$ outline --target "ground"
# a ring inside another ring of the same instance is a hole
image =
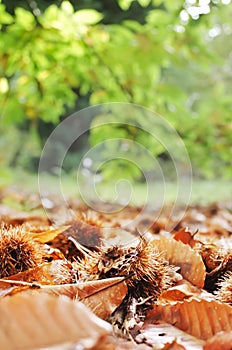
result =
[[[136,349],[231,349],[232,329],[232,253],[232,207],[230,183],[213,181],[209,182],[195,181],[188,204],[180,201],[174,205],[173,199],[174,185],[166,184],[168,196],[161,207],[159,184],[153,188],[156,205],[143,206],[145,198],[143,185],[137,186],[131,204],[123,207],[114,202],[110,203],[112,188],[98,187],[105,201],[85,203],[74,188],[75,182],[64,180],[63,184],[66,201],[61,198],[50,178],[46,195],[36,190],[34,177],[23,177],[19,184],[2,187],[0,194],[1,237],[0,253],[1,261],[0,300],[0,340],[5,349],[18,349],[19,345],[25,349],[39,348],[76,349],[77,343],[84,349],[106,350]],[[25,321],[21,314],[27,314],[29,321]],[[20,325],[17,320],[22,318]]]

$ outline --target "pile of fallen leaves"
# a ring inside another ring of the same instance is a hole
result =
[[[141,208],[128,207],[122,211],[116,209],[113,215],[104,214],[102,210],[98,212],[89,209],[82,203],[73,201],[69,203],[73,216],[71,220],[60,220],[63,224],[54,226],[52,215],[57,219],[58,205],[50,199],[50,220],[40,209],[39,198],[27,199],[27,205],[31,203],[32,207],[27,211],[14,210],[7,205],[2,197],[0,207],[1,224],[0,231],[0,341],[1,349],[75,349],[110,350],[133,349],[231,349],[232,337],[232,208],[230,203],[215,204],[205,207],[193,206],[188,208],[180,221],[167,215],[168,208],[156,219],[149,213],[139,216]],[[25,200],[14,196],[17,202]],[[173,227],[169,232],[166,227]]]

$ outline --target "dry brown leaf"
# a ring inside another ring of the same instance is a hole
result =
[[[162,238],[159,239],[152,242],[153,245],[158,251],[163,253],[164,258],[168,260],[170,264],[181,267],[180,268],[182,276],[193,284],[200,288],[203,288],[205,279],[206,272],[205,270],[205,266],[200,255],[192,249],[187,245],[179,241],[172,239]]]
[[[17,285],[11,284],[6,284],[6,286],[4,289],[0,289],[0,298],[10,295],[12,295],[18,293],[22,291],[28,290],[31,287],[28,285]],[[8,288],[7,286],[8,285]]]
[[[216,334],[211,338],[207,341],[203,348],[205,350],[231,350],[232,348],[232,331],[228,332],[220,332],[217,334]]]
[[[161,320],[170,324],[174,325],[178,328],[200,339],[208,339],[218,332],[223,331],[228,331],[232,330],[232,307],[226,304],[221,303],[214,300],[209,301],[205,300],[188,299],[174,304],[155,305],[153,309],[148,316],[148,322],[153,322],[157,320]]]
[[[92,294],[87,297],[81,299],[85,305],[89,307],[97,316],[103,319],[108,319],[115,309],[121,304],[127,293],[127,286],[124,280],[119,283],[116,283],[100,291],[96,291]],[[108,283],[103,280],[99,281],[99,286]],[[117,278],[113,279],[116,280]]]
[[[2,215],[1,220],[7,224],[8,225],[10,225],[14,227],[20,225],[26,225],[34,228],[35,230],[36,228],[40,229],[40,227],[49,227],[51,223],[47,216],[44,216],[43,212],[41,210],[41,214],[37,215],[32,215],[31,212],[23,212],[13,211],[13,214],[12,212],[12,208],[8,208],[9,210],[7,215]],[[1,205],[1,213],[7,212]]]
[[[161,302],[174,301],[181,301],[183,300],[191,297],[195,294],[200,292],[200,290],[198,290],[198,288],[189,283],[185,280],[182,280],[175,285],[176,286],[171,287],[166,290],[164,290],[158,299],[159,303]]]
[[[72,269],[72,265],[66,261],[60,260],[55,260],[49,263],[45,263],[39,266],[25,271],[9,277],[4,279],[5,280],[14,280],[27,282],[31,283],[34,282],[41,284],[54,284],[54,285],[58,284],[71,283],[74,277],[73,276],[74,273]],[[0,283],[0,288],[4,288],[4,284],[2,284],[3,280],[1,280]]]
[[[170,343],[166,343],[162,350],[186,350],[186,348],[180,344],[176,342],[178,341],[174,340]]]
[[[85,348],[91,348],[97,343],[100,337],[111,332],[111,326],[106,322],[97,317],[87,308],[81,303],[65,297],[57,297],[46,294],[41,294],[39,298],[37,294],[31,295],[21,293],[11,297],[7,297],[0,300],[0,340],[1,348],[5,350],[16,350],[20,349],[29,350],[61,344],[67,342],[78,342]]]
[[[122,277],[116,277],[103,280],[80,282],[74,284],[52,285],[35,285],[37,284],[22,281],[6,280],[0,280],[0,298],[8,295],[12,295],[27,290],[28,293],[45,293],[57,296],[66,296],[72,299],[77,299],[81,301],[99,317],[103,319],[108,319],[115,309],[121,304],[127,293],[127,287],[126,283]]]
[[[194,238],[194,234],[191,232],[186,228],[181,228],[174,234],[173,238],[178,241],[180,241],[185,244],[187,244],[192,247],[194,247],[197,242]]]
[[[215,296],[210,293],[209,293],[203,289],[200,289],[192,284],[186,280],[183,279],[175,284],[173,287],[169,287],[167,290],[163,291],[158,300],[159,303],[166,304],[167,302],[182,301],[189,298],[193,297],[200,300],[202,299],[209,300],[215,300]]]
[[[107,244],[108,245],[118,245],[120,244],[127,245],[127,244],[131,246],[132,245],[134,246],[138,244],[139,241],[137,237],[128,231],[119,227],[115,227],[117,228],[102,228],[102,232],[104,239],[104,240]]]
[[[36,291],[40,291],[57,295],[65,295],[71,298],[77,298],[83,302],[87,306],[99,317],[103,319],[107,319],[118,306],[120,305],[127,293],[127,286],[123,278],[117,277],[103,280],[93,281],[66,285],[58,286],[41,286],[41,288]]]
[[[69,228],[69,226],[60,226],[62,227],[52,228],[51,228],[48,230],[40,232],[28,232],[32,237],[33,239],[38,241],[41,243],[46,243],[53,240],[57,235],[63,232]]]
[[[144,323],[139,335],[135,338],[137,342],[146,344],[155,350],[163,350],[166,344],[171,344],[176,341],[178,345],[182,346],[188,350],[202,350],[203,344],[206,343],[202,340],[196,338],[169,324],[165,323],[161,323],[151,324],[149,320]]]

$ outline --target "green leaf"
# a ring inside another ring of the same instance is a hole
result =
[[[5,77],[1,77],[0,80],[0,92],[1,94],[5,94],[7,93],[9,89],[9,85],[8,81]]]
[[[151,0],[138,0],[139,3],[142,7],[146,7],[150,4]]]
[[[8,13],[7,13],[5,9],[5,5],[1,4],[0,5],[0,24],[11,24],[13,21],[13,17]]]
[[[169,14],[165,11],[160,9],[158,9],[150,11],[147,17],[147,21],[155,26],[159,27],[163,27],[165,25],[169,23],[170,25],[170,18]]]
[[[19,7],[15,9],[16,21],[16,23],[26,30],[30,30],[34,28],[35,24],[35,19],[32,13],[22,8]]]
[[[97,11],[92,9],[84,9],[78,11],[74,14],[75,20],[80,24],[88,25],[92,25],[98,23],[103,17],[103,15]]]
[[[74,13],[74,9],[72,5],[69,1],[63,1],[61,5],[61,9],[67,14],[72,14]]]
[[[121,8],[121,9],[125,11],[129,9],[131,5],[134,0],[118,0],[118,3]]]
[[[163,2],[163,0],[152,0],[152,4],[155,6],[160,6]]]
[[[52,4],[54,5],[50,5],[45,11],[43,15],[39,17],[39,21],[44,28],[45,26],[45,29],[54,28],[60,27],[60,25],[58,21],[58,17],[60,12],[59,8],[56,5]],[[50,34],[48,30],[48,35]]]
[[[3,109],[1,113],[1,124],[4,128],[12,124],[16,124],[23,121],[25,117],[24,111],[17,98],[11,97],[5,104]]]

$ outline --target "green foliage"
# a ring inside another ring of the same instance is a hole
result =
[[[0,165],[11,164],[24,149],[26,157],[29,143],[32,156],[38,156],[42,145],[35,134],[41,121],[56,124],[67,114],[82,107],[82,96],[92,105],[107,102],[130,102],[147,107],[163,116],[176,128],[183,140],[190,155],[193,166],[200,173],[209,177],[218,176],[231,176],[232,128],[231,73],[232,29],[231,20],[232,12],[231,7],[218,0],[212,1],[207,5],[194,3],[187,0],[149,0],[116,0],[111,3],[116,12],[111,12],[106,2],[89,0],[85,2],[80,1],[80,8],[68,1],[38,4],[30,1],[21,6],[16,1],[14,12],[8,13],[4,5],[0,2],[0,101],[3,143],[9,142],[8,132],[18,127],[19,138],[25,138],[28,132],[32,135],[29,142],[22,142],[20,153],[16,147],[14,156],[5,155],[6,159],[0,161]],[[164,154],[164,149],[141,131],[134,135],[134,130],[118,128],[116,137],[123,135],[129,139],[140,143],[147,148],[157,157]],[[107,130],[102,128],[91,129],[90,141],[93,146],[115,133],[109,124]],[[128,173],[138,178],[139,174],[137,170],[132,170],[131,164]],[[27,4],[33,5],[29,10]],[[146,164],[146,160],[140,160]]]
[[[72,5],[65,0],[60,8],[53,4],[40,16],[36,17],[30,12],[21,8],[15,8],[14,21],[4,28],[1,34],[0,47],[1,47],[0,70],[1,78],[0,83],[1,91],[2,121],[8,125],[21,120],[23,115],[32,120],[38,118],[48,122],[58,123],[60,115],[65,113],[65,108],[73,106],[76,98],[73,88],[81,86],[87,67],[83,61],[85,56],[85,43],[83,39],[89,26],[94,24],[101,19],[101,15],[93,10],[84,10],[74,13]]]

